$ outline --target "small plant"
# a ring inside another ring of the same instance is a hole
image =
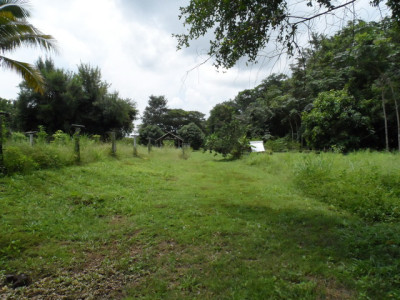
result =
[[[244,152],[248,151],[250,147],[250,141],[246,136],[245,134],[237,139],[237,143],[235,143],[233,148],[230,153],[231,154],[233,159],[238,159],[242,156]]]
[[[174,148],[175,146],[175,142],[172,140],[164,140],[163,143],[163,147],[168,148]]]
[[[331,148],[332,152],[337,153],[343,153],[345,149],[346,148],[342,145],[335,145],[337,144],[331,146]]]
[[[19,143],[27,141],[27,137],[23,133],[19,132],[13,132],[11,135],[11,140],[14,142]]]
[[[190,156],[192,152],[193,151],[191,147],[186,144],[185,143],[182,147],[182,151],[179,156],[181,158],[187,160]]]
[[[95,143],[99,143],[100,141],[101,136],[99,135],[92,135],[92,139],[93,139]]]
[[[208,136],[205,143],[205,150],[213,151],[222,154],[225,158],[228,154],[234,159],[239,159],[244,153],[244,152],[249,150],[250,148],[249,140],[246,135],[246,128],[242,127],[238,120],[233,120],[233,121],[223,126],[216,132]]]
[[[61,130],[58,130],[52,135],[53,139],[53,143],[57,144],[58,145],[66,145],[69,140],[70,142],[70,138],[69,135],[65,133]]]
[[[39,125],[38,128],[39,128],[39,132],[37,134],[37,141],[40,143],[45,143],[46,141],[46,139],[48,135],[45,130],[45,127],[43,125]]]

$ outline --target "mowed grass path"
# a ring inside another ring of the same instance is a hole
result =
[[[45,299],[75,298],[98,299],[292,299],[357,299],[378,296],[382,298],[396,297],[396,291],[381,290],[364,278],[358,268],[370,257],[361,258],[354,250],[354,241],[367,242],[368,236],[362,233],[373,226],[346,212],[305,196],[293,181],[293,158],[290,154],[274,155],[261,164],[252,164],[251,157],[238,161],[226,161],[207,153],[192,152],[188,160],[181,159],[177,150],[156,150],[149,155],[143,154],[140,158],[118,159],[54,170],[38,171],[28,175],[17,175],[0,179],[0,275],[25,272],[34,280],[30,286],[14,290],[0,285],[0,295],[12,299],[30,298]],[[396,251],[389,259],[398,259]]]

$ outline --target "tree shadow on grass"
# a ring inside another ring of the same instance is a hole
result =
[[[277,263],[283,266],[289,266],[287,272],[297,272],[303,277],[334,278],[351,289],[357,289],[359,293],[376,299],[380,299],[400,296],[400,228],[400,224],[389,224],[385,223],[373,224],[366,223],[355,217],[347,216],[310,209],[273,209],[265,206],[243,205],[221,205],[221,207],[229,217],[243,221],[255,229],[249,238],[244,237],[235,247],[241,244],[247,245],[241,250],[249,252],[253,259],[261,261],[264,255],[276,255]],[[253,247],[256,251],[252,252]]]
[[[345,257],[344,245],[345,241],[341,238],[343,230],[349,227],[354,221],[348,220],[341,216],[327,215],[320,211],[312,210],[286,209],[273,209],[265,206],[239,205],[224,204],[222,207],[229,216],[236,219],[241,219],[245,220],[247,224],[257,224],[260,228],[264,227],[267,231],[258,230],[259,234],[267,239],[271,233],[283,242],[299,246],[304,249],[320,249],[325,252],[329,247],[330,252],[341,258]]]

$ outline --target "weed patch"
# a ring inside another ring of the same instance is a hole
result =
[[[298,162],[295,166],[295,180],[299,188],[306,194],[337,207],[358,215],[369,222],[396,222],[400,221],[400,202],[399,197],[400,175],[400,166],[398,162],[398,155],[392,155],[388,154],[385,162],[379,161],[381,154],[365,153],[365,160],[360,160],[358,154],[345,156],[330,154],[323,154],[317,155],[309,154],[303,157],[302,161]]]

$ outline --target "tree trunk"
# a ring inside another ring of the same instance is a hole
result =
[[[384,119],[385,129],[385,141],[386,151],[389,151],[389,147],[388,130],[387,119],[385,103],[384,92],[384,88],[382,85],[382,93],[381,91],[382,99],[382,106]]]
[[[294,140],[294,132],[291,120],[290,121],[290,116],[289,118],[289,122],[291,130],[291,135],[292,143]]]
[[[389,77],[388,80],[387,80],[391,89],[392,95],[395,105],[396,114],[397,124],[397,129],[398,147],[398,151],[400,151],[400,117],[399,112],[397,99],[395,94],[393,86]]]
[[[399,112],[397,99],[395,98],[394,97],[395,105],[396,113],[397,123],[397,127],[398,143],[398,150],[400,153],[400,117]]]
[[[299,142],[299,130],[298,125],[296,119],[296,115],[294,119],[295,125],[296,137],[296,141]]]

